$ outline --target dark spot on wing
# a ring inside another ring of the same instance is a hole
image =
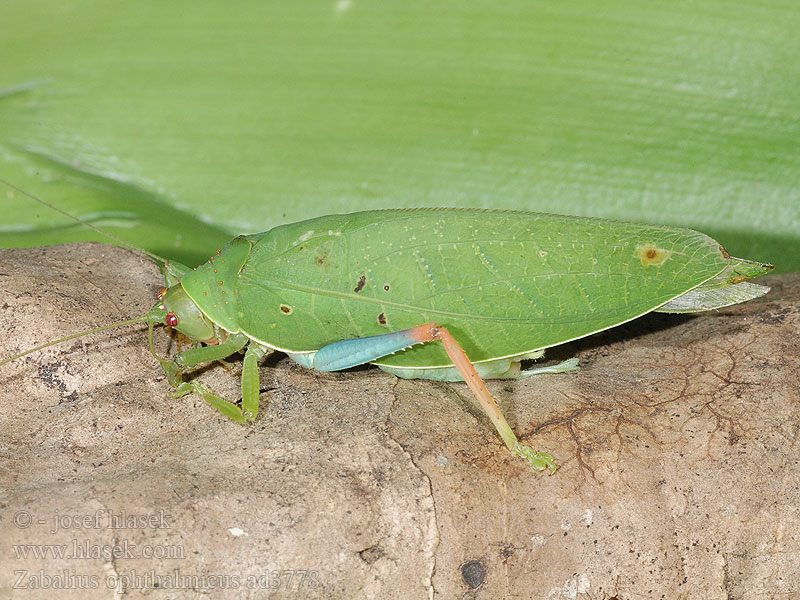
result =
[[[360,276],[360,277],[356,286],[353,291],[357,293],[360,292],[365,287],[366,279],[365,275]]]
[[[387,323],[385,313],[380,313],[378,316],[378,321],[380,325],[385,326]]]

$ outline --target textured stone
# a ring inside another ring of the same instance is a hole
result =
[[[552,350],[550,358],[580,357],[581,372],[488,384],[515,430],[529,445],[552,453],[562,466],[553,477],[533,471],[508,453],[464,384],[398,380],[372,367],[326,374],[305,370],[277,353],[263,359],[260,419],[246,427],[227,420],[194,395],[175,400],[147,347],[145,326],[130,326],[66,342],[0,367],[3,410],[0,420],[0,588],[2,595],[41,598],[108,598],[117,581],[159,589],[164,598],[194,598],[203,590],[213,597],[274,598],[704,598],[792,597],[800,594],[800,475],[798,435],[800,386],[800,275],[764,277],[774,288],[766,297],[733,308],[694,316],[652,314],[614,330]],[[150,308],[162,283],[156,266],[127,251],[97,243],[0,252],[0,326],[4,356],[73,332],[144,313]],[[197,375],[225,398],[238,399],[238,358],[232,368],[210,365]],[[162,354],[176,349],[160,327],[155,338]]]

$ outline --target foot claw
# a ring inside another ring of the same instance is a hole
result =
[[[534,469],[539,470],[549,469],[551,475],[559,468],[556,464],[553,456],[548,453],[535,451],[528,446],[518,441],[513,449],[515,454],[527,460],[532,465]]]

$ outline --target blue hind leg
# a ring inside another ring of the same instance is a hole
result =
[[[323,347],[314,354],[310,367],[319,371],[336,371],[361,365],[396,352],[410,347],[421,342],[414,337],[412,329],[380,335],[361,338],[356,338],[335,342]]]

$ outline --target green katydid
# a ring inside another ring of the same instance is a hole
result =
[[[284,352],[305,367],[331,372],[370,362],[401,378],[466,381],[508,448],[537,469],[557,469],[551,454],[535,451],[517,439],[482,380],[486,378],[518,378],[546,372],[564,372],[578,368],[575,358],[554,366],[521,370],[521,361],[543,357],[545,349],[619,325],[650,312],[699,312],[723,307],[762,296],[769,288],[746,281],[770,270],[773,266],[731,257],[714,239],[693,230],[560,215],[469,209],[396,209],[326,216],[274,228],[264,233],[236,237],[206,263],[194,269],[167,262],[164,270],[167,285],[149,313],[125,322],[149,322],[150,349],[167,375],[173,398],[196,392],[223,414],[236,421],[249,422],[257,418],[259,402],[258,360],[270,349]],[[184,371],[206,362],[220,360],[244,350],[241,406],[224,400],[198,381],[184,381]],[[155,324],[171,326],[192,339],[194,346],[170,359],[157,356],[151,341]],[[43,347],[2,360],[1,365]]]

